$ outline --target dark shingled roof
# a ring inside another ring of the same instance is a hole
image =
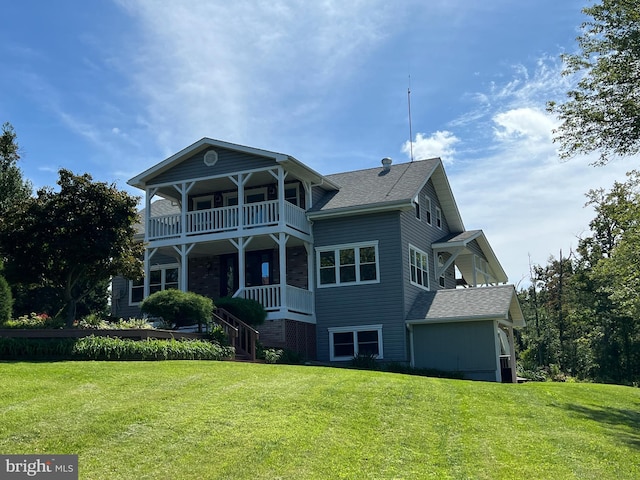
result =
[[[514,285],[498,285],[500,286],[458,289],[449,289],[424,292],[417,297],[407,317],[407,321],[414,323],[422,321],[462,321],[486,318],[507,319],[510,312],[515,325],[524,325],[524,319],[516,297]]]
[[[311,208],[309,212],[323,211],[405,201],[410,202],[419,191],[421,187],[440,163],[440,159],[423,160],[400,164],[393,164],[387,172],[381,167],[329,175],[324,176],[339,186],[340,191],[329,191]]]
[[[167,215],[178,214],[181,212],[180,207],[170,200],[163,199],[157,200],[151,203],[151,216],[155,217]],[[137,235],[144,235],[145,231],[144,221],[146,209],[145,207],[138,212],[139,216],[139,222],[133,225]]]

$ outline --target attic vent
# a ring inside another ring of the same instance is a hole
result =
[[[216,151],[212,150],[210,150],[205,153],[204,157],[204,161],[205,165],[210,166],[214,166],[218,159],[218,155]]]
[[[388,157],[384,157],[381,162],[383,166],[384,171],[389,171],[391,167],[392,161],[392,159]]]

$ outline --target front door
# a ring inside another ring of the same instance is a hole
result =
[[[220,297],[231,296],[239,289],[238,262],[238,258],[236,254],[220,255]]]
[[[273,250],[262,250],[260,251],[252,251],[246,252],[245,281],[247,287],[273,284]],[[231,296],[239,289],[238,258],[236,254],[220,255],[220,297]]]

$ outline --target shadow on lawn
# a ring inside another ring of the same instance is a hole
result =
[[[600,423],[608,429],[606,430],[617,438],[640,450],[640,411],[627,409],[590,407],[579,405],[567,404],[564,408],[569,411]]]

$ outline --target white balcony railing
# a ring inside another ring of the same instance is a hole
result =
[[[148,240],[155,240],[190,235],[195,235],[229,231],[244,228],[252,228],[273,225],[285,224],[304,233],[310,233],[310,226],[303,209],[288,202],[284,202],[284,222],[281,222],[279,200],[253,203],[244,205],[242,217],[239,216],[239,206],[233,206],[186,212],[186,230],[182,225],[182,217],[180,213],[155,217],[151,217],[148,222]]]
[[[313,314],[313,292],[300,288],[286,285],[286,305],[282,305],[281,285],[266,285],[264,286],[246,287],[235,295],[254,300],[262,304],[267,311],[275,311],[284,308],[298,313],[309,314]]]

